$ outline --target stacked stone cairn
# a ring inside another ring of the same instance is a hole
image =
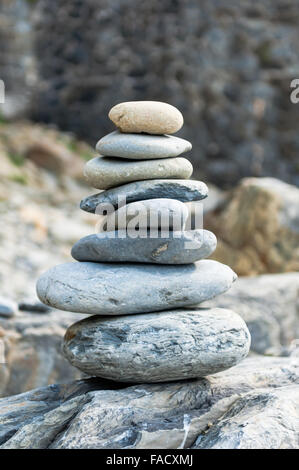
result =
[[[69,327],[64,338],[63,351],[70,363],[89,375],[121,382],[134,383],[165,382],[206,376],[232,367],[247,355],[250,344],[250,335],[246,325],[239,315],[229,310],[217,308],[200,308],[198,304],[226,291],[238,277],[229,267],[213,260],[205,260],[216,248],[216,236],[203,228],[186,229],[189,214],[187,202],[199,201],[207,197],[208,189],[204,183],[189,180],[193,169],[191,163],[180,155],[192,148],[188,141],[171,135],[183,126],[183,115],[170,104],[150,101],[119,103],[110,110],[109,117],[119,129],[102,138],[97,144],[99,155],[87,162],[84,173],[87,181],[92,186],[103,191],[81,201],[82,210],[101,215],[101,229],[96,233],[80,239],[72,248],[72,257],[78,261],[59,265],[49,270],[38,279],[37,292],[41,301],[57,309],[83,313],[89,316]]]

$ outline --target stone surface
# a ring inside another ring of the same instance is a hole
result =
[[[191,150],[192,146],[191,143],[183,139],[173,136],[166,135],[160,136],[156,135],[134,134],[125,134],[115,131],[100,139],[97,143],[96,150],[103,156],[117,157],[121,158],[137,160],[157,159],[161,159],[169,157],[174,157],[178,156],[184,152]]]
[[[299,271],[299,188],[292,186],[273,178],[245,178],[238,186],[223,205],[215,211],[205,214],[205,227],[215,233],[218,239],[218,245],[213,258],[228,264],[240,275],[253,275],[267,273],[294,271]]]
[[[172,230],[180,231],[185,229],[186,222],[189,214],[187,206],[182,202],[172,199],[162,199],[158,198],[156,199],[151,199],[130,203],[107,215],[103,220],[103,224],[107,231],[111,231],[128,229],[129,232],[136,234],[136,227],[143,231],[149,228],[153,229]]]
[[[231,289],[223,295],[210,301],[205,302],[200,306],[209,307],[218,307],[229,308],[239,313],[245,321],[250,331],[252,340],[251,345],[251,349],[262,354],[273,354],[278,355],[285,354],[292,342],[299,338],[299,273],[286,273],[282,274],[265,275],[254,277],[240,277],[233,285]]]
[[[148,449],[180,449],[194,446],[238,449],[249,448],[298,448],[298,361],[293,358],[278,358],[256,357],[246,359],[231,369],[203,379],[165,384],[145,384],[122,388],[119,384],[94,378],[62,385],[54,385],[0,400],[0,442],[3,448],[44,448]]]
[[[264,389],[248,393],[245,397],[241,397],[237,402],[233,403],[230,409],[226,411],[220,422],[216,424],[211,430],[204,435],[199,436],[192,448],[199,449],[298,449],[298,434],[297,430],[299,401],[298,396],[298,384],[268,391]],[[257,426],[261,428],[256,432]]]
[[[180,266],[131,264],[127,265],[115,263],[111,264],[83,262],[67,263],[53,267],[41,276],[37,283],[37,293],[41,301],[48,305],[64,310],[89,314],[116,315],[150,312],[191,305],[207,300],[229,289],[236,276],[230,268],[215,261],[203,260],[193,264]]]
[[[245,323],[238,315],[228,309],[217,309],[177,310],[139,315],[121,316],[112,318],[93,316],[80,321],[69,327],[65,335],[63,349],[65,355],[72,365],[91,376],[96,376],[120,382],[135,383],[145,383],[166,382],[191,378],[202,377],[230,368],[242,360],[248,353],[250,345],[250,335]]]
[[[173,106],[167,103],[155,101],[135,101],[129,102],[119,103],[110,110],[109,117],[120,130],[121,132],[136,133],[161,134],[172,134],[178,131],[183,125],[183,117],[179,110]]]
[[[133,262],[165,264],[186,264],[194,262],[207,257],[215,250],[217,242],[215,235],[211,232],[204,230],[195,230],[197,231],[169,232],[169,237],[157,238],[151,238],[149,233],[140,234],[145,238],[140,237],[134,238],[128,237],[126,231],[117,232],[113,237],[111,233],[100,233],[90,235],[79,240],[73,247],[71,253],[74,259],[81,261],[108,262]]]
[[[15,314],[18,310],[18,305],[13,301],[4,297],[0,296],[0,317],[11,317],[15,315]]]
[[[83,317],[81,315],[68,312],[52,311],[46,314],[28,313],[19,312],[12,318],[0,318],[0,339],[4,344],[4,364],[0,364],[0,396],[12,395],[27,391],[33,388],[45,386],[55,382],[60,383],[66,381],[71,381],[82,377],[81,373],[75,368],[70,365],[61,352],[61,345],[66,328]]]
[[[208,188],[205,183],[199,181],[187,180],[153,179],[153,180],[138,181],[122,185],[88,197],[82,200],[80,204],[80,208],[85,211],[94,213],[99,204],[110,204],[117,208],[119,204],[125,201],[129,203],[137,201],[158,198],[167,198],[176,199],[183,202],[190,201],[197,201],[206,198],[208,194]]]
[[[106,189],[134,181],[143,180],[164,178],[187,179],[192,175],[193,168],[191,163],[187,159],[180,157],[142,161],[132,161],[99,156],[90,160],[84,167],[84,175],[88,184],[98,189]]]

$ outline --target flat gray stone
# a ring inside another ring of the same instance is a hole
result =
[[[132,264],[128,265],[119,263],[111,264],[84,262],[65,263],[52,268],[42,275],[37,282],[37,293],[41,301],[48,305],[63,310],[89,314],[114,315],[141,313],[193,305],[213,297],[226,291],[230,287],[237,276],[229,267],[213,260],[203,260],[193,264],[178,266],[146,264]]]
[[[116,208],[123,202],[127,203],[156,198],[167,198],[176,199],[182,202],[193,201],[198,201],[207,197],[208,193],[208,188],[205,183],[199,181],[189,180],[181,180],[158,179],[154,180],[137,181],[119,186],[88,197],[82,200],[80,204],[80,208],[88,212],[95,213],[97,207],[101,204],[111,204]]]
[[[101,138],[96,145],[96,149],[101,155],[106,156],[115,157],[138,160],[154,159],[158,159],[170,157],[175,157],[183,153],[192,149],[191,143],[186,140],[174,136],[164,135],[130,134],[122,133],[118,131],[115,131]]]
[[[103,219],[102,224],[107,231],[123,230],[128,229],[130,233],[136,233],[136,227],[143,231],[148,228],[166,230],[184,230],[188,218],[189,212],[187,206],[183,203],[177,200],[164,198],[165,199],[151,199],[130,203],[109,214]]]
[[[98,156],[88,161],[84,168],[84,175],[88,184],[98,189],[107,189],[134,181],[165,178],[166,179],[187,179],[192,175],[193,167],[191,163],[186,159],[182,157],[137,161],[129,160],[125,160],[117,158]]]
[[[168,264],[186,264],[193,263],[209,256],[216,248],[217,240],[214,234],[206,230],[193,230],[195,231],[173,232],[169,232],[169,237],[157,238],[151,238],[149,232],[142,233],[140,237],[134,238],[129,237],[126,231],[117,231],[112,237],[112,233],[101,233],[90,235],[79,240],[72,248],[72,253],[73,258],[79,261],[110,262],[122,262]]]
[[[219,309],[179,310],[146,314],[114,317],[114,318],[94,316],[82,320],[70,326],[67,331],[64,338],[63,351],[66,357],[73,365],[89,375],[122,382],[141,383],[164,382],[201,377],[227,369],[235,365],[248,355],[250,344],[250,335],[245,323],[240,316],[229,310]]]

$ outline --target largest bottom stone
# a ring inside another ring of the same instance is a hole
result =
[[[143,383],[150,382],[162,382],[206,376],[226,369],[235,365],[247,355],[250,345],[250,335],[245,323],[239,316],[230,310],[216,308],[192,310],[181,309],[158,313],[145,314],[111,317],[92,316],[78,322],[68,328],[65,336],[63,349],[66,357],[72,364],[87,374],[121,382]]]

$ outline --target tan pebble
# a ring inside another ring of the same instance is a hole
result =
[[[178,131],[183,125],[183,117],[180,111],[172,105],[166,103],[155,101],[133,101],[118,104],[111,109],[109,113],[109,117],[121,132],[128,133],[142,133],[142,132],[150,134],[172,134]]]

